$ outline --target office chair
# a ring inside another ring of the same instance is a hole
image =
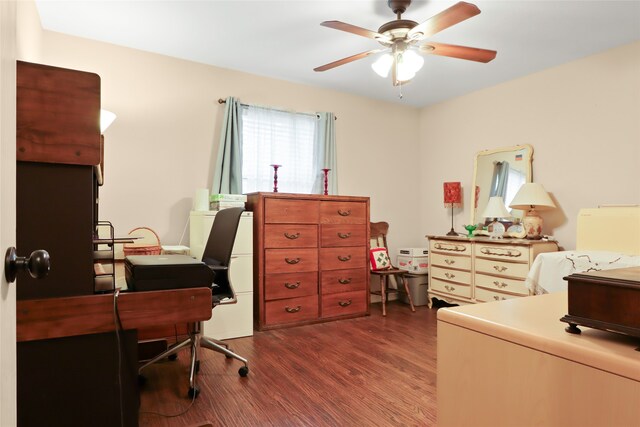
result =
[[[212,293],[212,309],[219,305],[237,303],[237,298],[233,289],[229,275],[229,267],[234,243],[243,208],[229,208],[219,211],[216,215],[203,253],[202,260],[214,273],[214,282],[211,287]],[[246,377],[249,371],[248,360],[230,350],[228,344],[216,339],[203,336],[201,322],[195,322],[190,329],[188,338],[173,345],[165,351],[147,362],[139,368],[139,373],[148,366],[164,358],[175,355],[178,351],[187,346],[191,347],[189,386],[189,397],[196,397],[199,391],[195,383],[195,376],[199,370],[198,348],[203,347],[223,354],[228,358],[237,359],[245,364],[237,371],[241,377]]]
[[[390,292],[398,292],[398,289],[389,289],[388,284],[388,277],[393,275],[396,279],[398,288],[401,282],[407,295],[410,306],[412,312],[416,312],[405,275],[406,271],[397,268],[392,264],[386,270],[373,270],[369,273],[380,277],[380,291],[371,290],[370,293],[381,296],[382,308],[382,314],[386,317],[386,308],[387,294]],[[388,222],[370,222],[370,243],[371,247],[384,247],[388,253],[387,237],[389,226]]]

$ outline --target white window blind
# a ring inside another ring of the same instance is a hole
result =
[[[243,193],[259,191],[273,191],[273,169],[270,165],[275,164],[282,165],[278,170],[278,192],[295,193],[311,193],[314,181],[313,170],[313,158],[314,136],[317,119],[315,115],[305,114],[276,110],[264,107],[248,105],[243,107],[242,120],[243,150],[242,181],[242,189]]]

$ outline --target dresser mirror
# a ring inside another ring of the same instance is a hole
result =
[[[514,146],[482,151],[477,153],[474,166],[473,185],[470,194],[470,208],[471,213],[470,224],[484,224],[486,219],[482,215],[491,196],[502,196],[506,206],[511,212],[514,218],[521,218],[524,212],[520,210],[510,210],[509,204],[523,183],[531,183],[532,173],[533,146],[528,145]]]

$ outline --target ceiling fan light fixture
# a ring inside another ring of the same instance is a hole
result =
[[[412,50],[405,50],[405,51],[397,54],[396,59],[396,79],[400,82],[406,82],[414,78],[416,74],[424,65],[424,59]]]
[[[374,71],[377,74],[382,77],[385,78],[388,76],[390,71],[393,64],[393,56],[387,53],[379,57],[371,66]]]

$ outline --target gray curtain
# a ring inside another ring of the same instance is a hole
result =
[[[239,101],[233,97],[228,97],[226,101],[217,159],[215,167],[214,176],[211,191],[212,194],[242,194],[242,107]]]
[[[490,197],[499,196],[505,198],[509,175],[509,164],[506,160],[501,162],[497,162],[494,166],[494,172],[491,185]]]
[[[325,112],[317,113],[318,117],[314,141],[314,173],[315,179],[312,191],[315,194],[324,194],[324,174],[322,170],[324,168],[331,169],[328,173],[328,194],[336,195],[338,193],[337,178],[337,163],[335,129],[335,117],[333,113]]]

